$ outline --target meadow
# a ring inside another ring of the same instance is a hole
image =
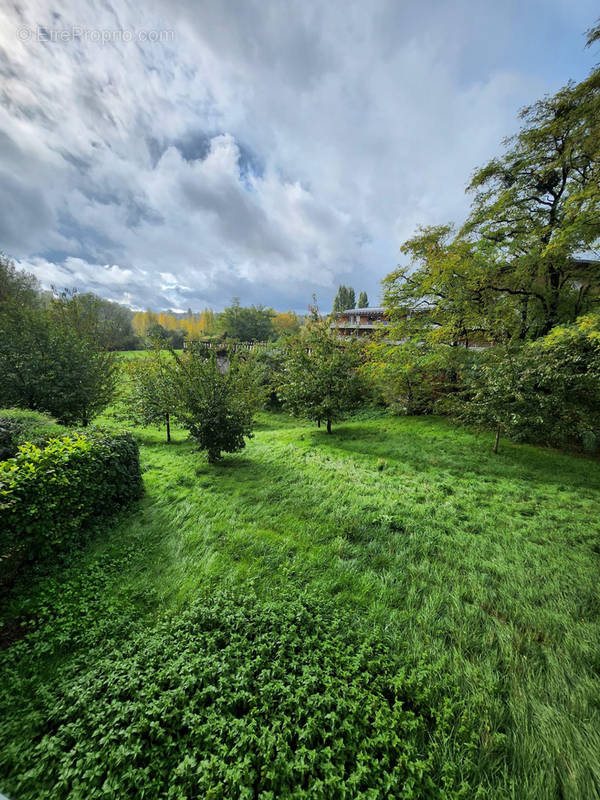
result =
[[[400,418],[366,411],[335,427],[332,435],[282,414],[263,413],[245,451],[211,467],[177,427],[168,446],[161,429],[137,429],[146,493],[136,506],[93,534],[82,548],[22,579],[4,602],[0,734],[0,788],[13,800],[104,797],[311,798],[479,797],[484,798],[600,798],[600,468],[589,458],[504,441],[494,456],[491,434],[479,435],[437,418]]]

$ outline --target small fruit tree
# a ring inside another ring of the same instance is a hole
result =
[[[226,363],[219,363],[215,352],[190,343],[185,353],[181,355],[172,351],[176,373],[175,387],[177,400],[177,418],[188,430],[200,449],[206,451],[209,463],[215,463],[222,457],[222,453],[233,453],[244,449],[247,438],[252,438],[253,414],[264,403],[264,391],[260,385],[260,376],[251,361],[230,353]]]
[[[286,407],[292,414],[320,422],[326,421],[327,433],[331,434],[332,422],[343,418],[348,411],[358,405],[362,397],[364,389],[359,367],[362,362],[363,347],[356,339],[348,340],[340,338],[335,329],[331,329],[326,321],[321,320],[315,313],[301,334],[289,339],[285,347],[284,366],[279,389],[280,395]]]

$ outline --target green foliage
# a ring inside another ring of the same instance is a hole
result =
[[[558,445],[574,445],[593,450],[600,441],[600,319],[588,315],[579,319],[576,324],[554,328],[548,335],[526,345],[506,349],[494,348],[477,359],[465,373],[465,391],[452,410],[468,422],[492,428],[515,439]]]
[[[0,252],[0,312],[8,305],[15,307],[30,307],[39,304],[39,296],[40,288],[39,283],[33,275],[17,269],[13,261],[5,255]]]
[[[365,291],[361,291],[359,295],[358,300],[357,307],[361,308],[365,308],[368,307],[369,303],[367,294]]]
[[[15,406],[48,412],[65,424],[81,423],[85,425],[107,405],[113,395],[116,380],[114,355],[103,349],[75,312],[72,303],[59,296],[47,307],[14,304],[10,303],[0,309],[0,372],[3,377],[0,387],[0,406]]]
[[[12,575],[23,561],[35,561],[65,547],[80,536],[87,523],[115,511],[141,494],[141,477],[137,445],[130,435],[124,434],[115,438],[101,433],[85,436],[75,433],[58,438],[52,438],[43,446],[27,443],[20,446],[15,457],[0,462],[0,545],[2,573]]]
[[[492,800],[588,799],[598,796],[600,736],[598,649],[599,639],[597,521],[600,517],[600,475],[594,460],[506,441],[498,457],[491,454],[490,438],[433,417],[392,417],[363,408],[340,427],[335,437],[321,437],[311,426],[280,414],[260,414],[249,450],[214,468],[201,463],[184,431],[174,427],[174,445],[166,448],[162,430],[139,429],[146,493],[133,514],[123,514],[90,543],[21,585],[0,603],[0,640],[14,642],[1,653],[0,710],[0,790],[9,797],[42,800],[76,794],[75,780],[93,782],[105,764],[113,779],[97,791],[81,790],[81,796],[140,797],[121,788],[134,782],[167,788],[145,793],[150,797],[169,797],[165,770],[175,780],[169,751],[175,751],[215,765],[213,774],[232,774],[246,767],[243,750],[209,752],[197,732],[211,712],[198,709],[213,684],[232,701],[248,676],[236,646],[250,630],[268,630],[252,620],[307,607],[336,630],[304,648],[304,617],[298,623],[297,657],[303,665],[323,653],[321,676],[327,677],[327,648],[341,625],[340,658],[328,662],[347,678],[346,657],[353,641],[359,651],[371,628],[401,677],[400,689],[421,668],[434,693],[428,704],[436,724],[445,701],[464,723],[442,728],[423,759],[437,751],[440,767],[424,768],[434,783],[433,797],[442,797],[443,763],[452,775],[463,766],[464,796]],[[251,707],[261,713],[288,687],[299,685],[300,676],[275,674]],[[223,655],[210,681],[200,645],[211,641],[201,622],[212,614]],[[163,630],[199,613],[198,635],[192,626],[170,638]],[[266,771],[285,773],[273,750],[257,756]],[[222,714],[224,742],[236,706],[227,711],[215,697],[211,711]],[[63,782],[56,788],[35,763],[38,756]],[[328,684],[345,713],[347,685]],[[227,605],[238,605],[248,621],[230,624]],[[425,705],[413,707],[407,690],[401,692],[420,727]],[[283,723],[275,732],[265,721],[265,742],[287,735]],[[186,661],[207,680],[199,690],[186,668]],[[398,796],[371,788],[362,793],[382,800]],[[351,750],[351,731],[331,751]],[[287,662],[287,650],[273,657],[279,671]],[[374,692],[365,691],[366,707],[381,685],[374,676]],[[177,787],[194,778],[177,773]],[[317,798],[322,786],[315,780],[309,788]],[[76,714],[67,707],[80,691]],[[244,719],[232,721],[246,738]],[[231,678],[227,687],[219,684],[220,673]],[[327,754],[320,752],[313,763],[324,764]],[[474,724],[477,747],[468,745]],[[234,678],[231,658],[241,668]],[[415,744],[408,734],[405,753]],[[82,768],[69,754],[74,747]],[[181,684],[173,673],[181,665]]]
[[[275,313],[271,308],[266,308],[261,305],[248,307],[242,307],[238,298],[234,298],[232,305],[219,314],[217,318],[217,329],[229,338],[240,341],[269,341],[275,338],[275,330],[274,323]]]
[[[430,345],[427,341],[417,342],[410,340],[401,344],[391,343],[384,338],[371,342],[368,346],[368,357],[362,369],[364,376],[371,386],[377,399],[381,399],[395,414],[422,414],[433,413],[440,398],[453,394],[461,389],[460,377],[465,364],[470,360],[471,353],[462,348],[450,348]]]
[[[227,359],[228,363],[219,364],[216,353],[190,343],[188,349],[180,356],[173,353],[176,364],[172,385],[176,387],[178,421],[188,430],[200,449],[206,451],[210,463],[214,463],[220,459],[223,452],[232,453],[242,450],[245,446],[245,439],[252,438],[253,414],[264,403],[264,391],[260,384],[260,376],[250,360],[245,360],[232,354]]]
[[[586,32],[586,47],[588,47],[600,40],[600,21],[596,21],[598,22]]]
[[[364,396],[365,388],[359,369],[363,356],[361,345],[357,340],[344,341],[326,323],[315,316],[299,336],[293,337],[285,343],[284,367],[280,382],[279,392],[285,406],[293,414],[319,422],[323,419],[327,424],[327,432],[331,433],[331,423],[342,418],[348,411],[360,404]]]
[[[42,445],[50,438],[67,433],[66,427],[60,425],[48,414],[41,412],[36,412],[20,409],[0,409],[0,460],[15,456],[20,445],[26,442],[32,442],[37,445]]]
[[[284,368],[285,352],[283,344],[279,341],[266,348],[257,348],[247,354],[246,359],[253,365],[256,383],[262,390],[264,398],[264,408],[275,410],[280,409],[282,404],[278,393],[278,389]]]
[[[556,324],[568,324],[597,305],[600,292],[600,264],[596,260],[577,257],[596,248],[600,240],[600,137],[597,121],[600,116],[600,68],[595,68],[589,77],[577,84],[572,83],[520,112],[523,126],[516,135],[505,141],[505,153],[475,172],[468,189],[473,195],[471,214],[457,235],[452,225],[423,228],[401,248],[412,262],[387,276],[385,303],[398,327],[394,339],[419,333],[430,340],[449,344],[464,340],[476,343],[478,339],[499,342],[531,340],[547,334]]]
[[[189,609],[127,640],[118,651],[106,649],[82,675],[56,678],[34,702],[22,724],[30,726],[37,743],[30,751],[19,754],[16,774],[13,764],[3,764],[8,790],[24,800],[45,797],[98,797],[311,798],[468,797],[474,764],[477,720],[465,708],[457,683],[424,656],[419,664],[408,665],[396,653],[383,629],[365,630],[354,618],[317,599],[290,596],[263,603],[252,596],[230,596],[218,593],[194,602]],[[452,731],[465,750],[461,765],[448,758],[443,742]]]
[[[103,299],[92,293],[80,293],[76,291],[64,291],[55,295],[50,302],[50,307],[53,317],[72,328],[81,337],[94,342],[102,350],[125,350],[136,349],[140,344],[138,337],[134,333],[132,324],[133,314],[129,309],[115,302]]]
[[[340,285],[336,296],[334,300],[333,309],[332,308],[333,313],[338,312],[355,307],[356,303],[355,298],[355,292],[353,287],[347,287],[343,285]]]
[[[147,342],[152,346],[165,348],[182,349],[187,332],[184,328],[174,329],[167,329],[157,322],[148,326],[145,332]]]
[[[127,360],[123,365],[127,380],[125,392],[125,402],[132,420],[144,426],[155,424],[166,426],[167,441],[170,441],[170,421],[177,408],[177,375],[172,355],[161,349],[160,343],[156,342],[154,348],[146,352],[147,357]]]

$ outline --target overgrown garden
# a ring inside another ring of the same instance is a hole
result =
[[[384,305],[390,324],[375,339],[340,338],[335,315],[277,316],[270,309],[233,304],[218,317],[187,315],[188,323],[212,328],[209,337],[185,336],[176,316],[139,316],[147,348],[130,358],[116,353],[133,331],[131,314],[89,294],[46,292],[7,258],[0,259],[0,501],[0,790],[14,800],[54,798],[382,798],[595,798],[600,796],[599,562],[600,512],[600,266],[593,254],[600,237],[600,69],[523,111],[521,131],[471,180],[472,211],[464,225],[422,229],[402,249],[410,261],[384,279]],[[355,304],[353,288],[340,285],[335,310]]]

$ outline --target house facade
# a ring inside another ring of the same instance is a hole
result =
[[[375,332],[384,329],[390,323],[383,307],[353,308],[338,312],[336,321],[331,324],[331,328],[336,329],[341,336],[360,336],[362,337],[371,335]]]

